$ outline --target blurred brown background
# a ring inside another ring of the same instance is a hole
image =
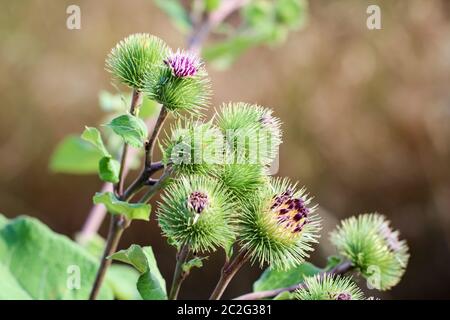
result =
[[[320,248],[313,255],[313,262],[324,265],[324,255],[331,252],[327,235],[339,219],[362,212],[378,211],[387,215],[408,241],[411,251],[411,260],[402,282],[387,294],[370,293],[385,298],[450,298],[450,28],[450,1],[436,0],[360,1],[310,0],[309,24],[304,30],[290,35],[286,44],[276,48],[256,48],[245,54],[227,71],[210,70],[214,92],[213,106],[230,101],[254,102],[272,107],[285,124],[279,175],[289,176],[305,184],[324,210],[325,227]],[[150,0],[53,1],[49,0],[15,1],[1,0],[0,21],[0,156],[0,211],[10,217],[26,214],[38,217],[56,231],[71,236],[80,229],[91,205],[91,196],[102,186],[97,177],[50,174],[47,168],[50,155],[59,141],[68,133],[80,133],[85,124],[96,125],[101,116],[97,98],[101,89],[113,91],[109,76],[104,70],[104,56],[117,41],[133,32],[147,32],[160,36],[172,47],[184,47],[184,39]],[[156,222],[148,223],[136,222],[125,234],[121,247],[136,243],[153,246],[163,273],[169,280],[174,266],[174,252],[160,236]],[[206,298],[216,282],[223,256],[219,253],[211,257],[202,271],[195,270],[182,289],[181,297]],[[225,293],[227,298],[249,291],[259,272],[257,268],[248,267],[241,271]],[[366,28],[367,4],[379,4],[382,9],[382,30],[370,31]],[[74,3],[81,7],[82,29],[71,31],[66,28],[66,7]]]

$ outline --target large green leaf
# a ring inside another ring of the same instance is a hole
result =
[[[93,198],[94,204],[104,204],[109,212],[112,214],[121,214],[127,217],[132,220],[143,220],[148,221],[150,216],[151,208],[150,204],[138,203],[130,203],[123,201],[118,200],[115,195],[111,192],[105,192],[103,193],[97,192]]]
[[[9,222],[9,219],[8,219],[3,215],[0,213],[0,229]]]
[[[115,298],[121,300],[141,300],[141,297],[137,289],[136,284],[140,276],[138,272],[130,266],[121,264],[112,264],[108,270],[106,280],[105,282],[112,290]]]
[[[269,268],[265,270],[259,279],[254,283],[253,288],[255,292],[287,287],[297,284],[303,281],[305,277],[311,276],[321,272],[323,270],[310,263],[306,262],[298,266],[285,271],[273,269]]]
[[[133,245],[126,250],[122,250],[110,256],[109,258],[129,264],[136,268],[141,275],[138,280],[136,286],[143,299],[148,300],[163,300],[167,299],[166,286],[165,281],[160,272],[151,247],[141,247],[137,245]]]
[[[103,156],[101,152],[89,142],[85,141],[80,137],[75,135],[70,135],[60,142],[51,158],[49,167],[51,171],[60,173],[83,174],[90,174],[98,172],[98,162]]]
[[[87,299],[89,295],[98,267],[98,261],[84,249],[66,237],[55,233],[36,219],[27,217],[19,217],[11,220],[0,229],[0,299]],[[110,287],[103,287],[99,294],[99,299],[113,299],[113,294]],[[79,287],[77,284],[77,280],[73,281],[79,275]]]
[[[141,300],[141,296],[137,290],[136,284],[140,274],[133,268],[127,265],[113,263],[108,269],[104,285],[109,287],[112,289],[115,299],[126,300]],[[82,239],[78,233],[76,241],[81,242],[82,247],[86,250],[93,256],[99,259],[102,257],[104,248],[106,244],[105,240],[97,234],[87,239]]]
[[[125,143],[138,148],[142,146],[147,137],[148,131],[145,122],[141,119],[135,116],[128,114],[122,115],[113,119],[107,126],[111,128],[117,135],[121,136]]]

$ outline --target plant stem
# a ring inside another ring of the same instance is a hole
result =
[[[125,217],[121,215],[114,215],[111,219],[109,232],[102,258],[100,267],[97,273],[96,277],[89,299],[94,301],[97,297],[106,274],[107,270],[111,264],[111,260],[106,258],[115,252],[121,236],[123,232],[129,223]]]
[[[115,190],[118,196],[122,196],[124,187],[125,175],[127,165],[128,151],[129,147],[127,143],[124,143],[123,150],[121,158],[119,176],[119,181],[116,185]],[[141,102],[142,97],[142,93],[139,91],[135,89],[133,89],[131,104],[130,109],[130,114],[132,115],[136,115],[136,113],[138,106]]]
[[[264,291],[250,293],[242,295],[233,300],[255,300],[267,298],[271,298],[276,296],[283,292],[292,292],[299,289],[303,287],[303,283],[304,282],[287,287],[276,289]],[[350,261],[344,261],[329,271],[320,273],[320,277],[322,277],[326,274],[333,274],[337,275],[346,273],[353,269],[353,267]]]
[[[106,273],[111,263],[112,262],[106,258],[116,251],[119,242],[124,229],[131,223],[122,215],[113,215],[111,218],[110,226],[103,255],[100,264],[90,296],[90,300],[95,300],[98,294]],[[125,175],[124,176],[128,151],[128,144],[124,143],[119,174],[119,182],[115,185],[114,190],[118,197],[122,199],[123,194]],[[130,114],[135,115],[141,101],[142,93],[134,88],[132,95],[130,110]]]
[[[162,126],[165,121],[167,117],[168,113],[167,109],[163,106],[161,106],[161,109],[157,120],[154,127],[152,134],[149,139],[145,146],[145,158],[144,169],[142,174],[145,174],[145,170],[151,167],[153,150],[157,137],[158,137],[161,130]]]
[[[171,289],[169,295],[169,300],[176,300],[182,283],[186,277],[187,275],[183,270],[183,266],[186,261],[188,257],[189,251],[189,246],[186,244],[181,247],[181,248],[176,257],[177,262],[176,265],[174,272]]]
[[[221,276],[214,290],[209,299],[210,300],[219,300],[222,296],[225,290],[232,279],[241,267],[248,261],[249,257],[246,250],[242,250],[231,262],[225,264],[221,272]]]

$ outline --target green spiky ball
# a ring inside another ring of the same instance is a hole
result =
[[[345,277],[335,276],[328,274],[322,276],[318,275],[306,278],[302,287],[296,291],[294,297],[299,300],[363,300],[364,296],[362,292],[358,287],[351,279],[350,277]]]
[[[163,157],[163,162],[167,164],[171,163],[178,174],[205,174],[212,171],[212,166],[222,163],[223,158],[221,153],[223,149],[223,137],[221,132],[209,122],[204,123],[198,120],[184,118],[186,119],[179,119],[171,128],[171,132],[162,143]]]
[[[257,262],[262,266],[265,262],[275,269],[287,269],[302,263],[307,256],[308,252],[313,250],[312,244],[317,242],[318,235],[320,228],[320,219],[314,212],[316,207],[310,207],[310,201],[304,189],[298,189],[286,179],[271,179],[269,183],[254,196],[248,195],[248,204],[243,208],[243,212],[238,216],[241,250],[247,250],[252,262]]]
[[[169,242],[179,246],[186,244],[195,252],[213,251],[219,247],[226,247],[235,237],[235,230],[233,222],[233,199],[226,191],[219,181],[209,177],[203,176],[184,176],[177,179],[166,188],[162,197],[162,201],[159,205],[158,214],[158,221],[164,235],[169,238]]]
[[[208,106],[211,95],[210,82],[204,65],[200,62],[198,69],[194,75],[187,77],[179,77],[175,76],[171,68],[165,64],[161,65],[155,72],[147,73],[145,79],[144,90],[150,99],[157,101],[170,111],[177,115],[181,112],[185,111],[192,114],[197,115],[200,111]]]
[[[372,287],[381,290],[388,290],[397,284],[400,280],[405,271],[409,259],[408,246],[404,240],[399,240],[399,232],[391,229],[389,222],[384,216],[376,213],[364,214],[355,217],[351,217],[342,221],[335,231],[331,233],[331,240],[336,247],[339,253],[348,258],[367,280]]]
[[[122,83],[132,88],[139,90],[143,89],[144,78],[147,73],[153,73],[152,70],[157,69],[163,64],[163,58],[167,55],[168,49],[167,45],[160,39],[152,35],[139,33],[131,35],[120,41],[111,51],[107,57],[106,62],[106,69],[116,78]]]
[[[272,115],[272,110],[256,105],[252,105],[240,102],[241,103],[231,103],[223,105],[217,117],[217,125],[222,130],[229,145],[236,158],[246,160],[247,163],[265,165],[269,164],[274,160],[278,153],[278,148],[281,143],[281,139],[282,135],[280,127],[281,121]]]

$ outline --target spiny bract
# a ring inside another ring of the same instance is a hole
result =
[[[399,232],[391,229],[385,217],[379,214],[374,213],[372,214],[364,214],[344,220],[331,235],[331,240],[336,246],[339,253],[351,260],[354,266],[357,267],[364,277],[366,277],[370,285],[375,288],[381,290],[386,290],[396,285],[400,280],[404,272],[408,262],[409,257],[407,243],[403,240],[399,240]]]
[[[179,119],[171,128],[171,134],[162,142],[163,162],[166,164],[170,164],[174,167],[176,172],[182,174],[204,174],[210,171],[213,165],[222,163],[223,137],[219,129],[213,126],[211,122],[204,123],[194,119]]]
[[[170,111],[178,114],[182,111],[186,111],[192,114],[196,115],[204,108],[208,106],[211,94],[209,77],[203,65],[198,58],[193,58],[192,54],[186,55],[183,61],[183,56],[176,56],[172,53],[163,58],[165,61],[161,67],[152,72],[147,73],[145,77],[144,90],[148,95],[150,99],[157,101]],[[185,65],[184,61],[189,61],[188,65]]]
[[[115,76],[122,83],[132,88],[139,90],[143,89],[144,76],[148,73],[154,73],[154,70],[159,68],[163,63],[163,58],[167,55],[168,49],[167,45],[160,39],[154,36],[147,34],[133,34],[118,43],[111,51],[107,57],[106,62],[106,69]]]
[[[308,251],[312,251],[312,244],[317,243],[318,233],[320,229],[320,219],[314,212],[316,207],[309,207],[311,199],[305,193],[305,189],[296,190],[296,185],[292,185],[287,179],[271,179],[269,183],[264,187],[252,198],[249,194],[248,205],[243,207],[243,211],[238,217],[241,248],[249,252],[252,262],[256,261],[261,265],[268,263],[272,267],[279,269],[287,269],[303,262],[308,255]]]
[[[354,282],[352,281],[350,277],[345,277],[335,276],[328,274],[323,275],[318,275],[306,278],[302,287],[295,292],[295,298],[299,300],[360,300],[364,299],[364,295]]]
[[[165,190],[158,211],[158,220],[164,235],[168,237],[171,243],[180,246],[187,244],[195,252],[212,251],[219,247],[225,247],[235,239],[235,231],[233,225],[233,202],[231,197],[226,191],[219,181],[209,177],[203,176],[182,176],[170,184]]]
[[[280,120],[272,115],[272,110],[261,106],[248,104],[240,102],[241,103],[234,103],[224,104],[218,114],[217,121],[218,127],[222,130],[226,140],[232,152],[236,157],[243,158],[250,164],[255,164],[266,165],[270,163],[274,160],[278,153],[278,148],[281,143],[281,139],[282,135],[280,127],[281,123]]]

